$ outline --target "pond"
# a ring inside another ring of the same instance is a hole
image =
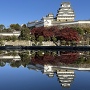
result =
[[[53,51],[44,51],[36,50],[38,51],[32,50],[19,50],[21,51],[15,50],[11,50],[13,51],[7,50],[1,50],[0,53],[0,90],[89,90],[90,88],[90,51]]]

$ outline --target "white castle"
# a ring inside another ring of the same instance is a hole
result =
[[[74,18],[75,20],[75,15],[74,11],[71,6],[70,2],[63,2],[62,1],[61,6],[57,11],[57,15],[55,17],[54,14],[51,13],[47,15],[45,16],[47,17],[43,17],[40,21],[35,20],[37,21],[29,22],[27,23],[27,27],[31,28],[32,27],[41,27],[42,26],[47,27],[52,26],[65,25],[78,24],[84,24],[82,23],[86,24],[90,24],[90,21],[89,20],[79,21],[75,21]]]

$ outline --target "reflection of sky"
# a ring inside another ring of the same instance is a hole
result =
[[[0,90],[64,90],[62,89],[67,90],[89,90],[90,88],[90,72],[86,71],[85,72],[83,71],[75,71],[75,76],[74,80],[71,85],[69,89],[62,88],[61,85],[58,80],[55,74],[53,78],[50,78],[46,75],[39,71],[31,70],[30,70],[27,68],[20,67],[18,68],[10,68],[12,67],[7,64],[6,65],[6,66],[2,67],[0,67]]]
[[[71,85],[71,89],[69,90],[90,90],[90,72],[86,71],[75,71],[75,77],[73,83]]]
[[[0,90],[59,90],[60,88],[60,86],[57,81],[57,78],[53,77],[55,78],[49,78],[45,75],[40,72],[35,71],[27,69],[28,68],[19,67],[21,68],[12,68],[8,65],[7,65],[3,67],[0,67]]]

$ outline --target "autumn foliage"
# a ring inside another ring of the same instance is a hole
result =
[[[72,29],[73,28],[66,28],[62,29],[57,32],[56,33],[56,37],[58,37],[63,40],[70,41],[75,40],[73,41],[78,41],[79,39],[79,35],[77,31]]]
[[[44,38],[49,37],[51,37],[49,38],[55,37],[60,40],[73,41],[71,40],[75,41],[79,41],[79,35],[77,31],[72,28],[68,28],[68,27],[61,29],[60,29],[56,26],[52,26],[54,27],[40,27],[34,28],[31,30],[31,34],[35,36],[36,38],[40,36],[43,36]]]

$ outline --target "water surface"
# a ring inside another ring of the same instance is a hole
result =
[[[90,88],[90,52],[81,52],[75,51],[71,52],[67,51],[46,51],[0,51],[0,90],[89,90]]]

